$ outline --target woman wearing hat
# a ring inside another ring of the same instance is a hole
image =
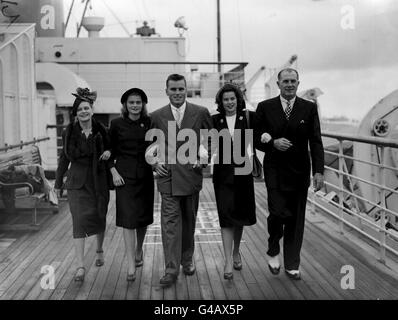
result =
[[[84,260],[84,254],[85,238],[92,235],[96,235],[97,241],[97,253],[96,266],[104,265],[103,252],[103,244],[109,198],[108,177],[109,168],[107,162],[110,156],[110,143],[108,134],[104,126],[93,119],[93,104],[96,99],[96,92],[91,92],[87,89],[78,88],[72,110],[73,121],[67,126],[62,135],[63,145],[57,170],[55,188],[59,191],[63,186],[63,177],[67,171],[67,178],[65,186],[68,192],[68,200],[73,223],[73,235],[76,255],[78,264],[74,281],[83,281],[85,273]]]
[[[127,281],[135,281],[135,268],[143,265],[143,244],[146,232],[147,226],[153,222],[154,184],[152,168],[145,160],[145,151],[149,144],[145,139],[146,132],[150,129],[150,119],[147,114],[146,107],[148,100],[145,92],[137,88],[133,88],[126,91],[121,97],[122,111],[120,117],[111,121],[110,130],[110,135],[112,147],[111,170],[116,192],[116,225],[123,228],[123,232],[128,263],[128,270]]]

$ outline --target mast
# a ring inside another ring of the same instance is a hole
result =
[[[88,4],[89,4],[91,0],[86,0],[85,8],[84,9],[80,23],[78,27],[77,34],[77,39],[79,36],[82,25],[83,20],[85,16],[85,14],[87,10]]]
[[[64,35],[65,37],[67,27],[69,22],[70,17],[72,12],[75,0],[72,0],[72,3],[69,10],[65,25],[64,30]]]
[[[220,7],[220,0],[217,0],[217,53],[218,69],[218,73],[221,75],[221,52],[221,34]]]

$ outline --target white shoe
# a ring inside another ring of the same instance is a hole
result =
[[[268,259],[268,264],[273,268],[279,268],[280,266],[279,254],[273,257],[271,257],[267,255]]]
[[[286,270],[285,268],[285,272],[287,276],[291,279],[296,280],[301,280],[301,276],[299,270]]]
[[[295,275],[300,273],[299,270],[287,270],[285,271],[292,275]]]

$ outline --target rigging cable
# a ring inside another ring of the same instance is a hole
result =
[[[116,14],[108,5],[105,1],[106,0],[102,0],[102,1],[106,7],[109,11],[119,23],[119,24],[127,34],[129,38],[131,35],[129,31],[125,26],[121,20],[120,20]]]
[[[242,35],[241,24],[240,9],[239,0],[236,0],[237,4],[238,22],[239,37],[240,49],[240,60],[243,61],[243,48]]]

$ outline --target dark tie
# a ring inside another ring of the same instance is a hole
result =
[[[285,115],[287,120],[289,120],[290,115],[292,110],[292,106],[290,102],[291,101],[287,101],[287,106],[285,110]]]

